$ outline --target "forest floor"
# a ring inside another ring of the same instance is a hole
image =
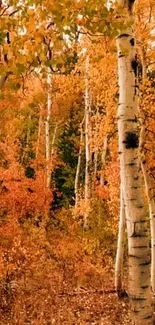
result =
[[[36,288],[33,295],[33,287],[31,293],[29,292],[25,302],[24,302],[26,294],[21,292],[21,306],[13,308],[11,319],[8,314],[3,313],[3,322],[0,316],[0,325],[27,325],[29,324],[34,325],[78,325],[121,325],[130,324],[128,308],[128,298],[119,299],[114,290],[114,282],[110,274],[106,273],[104,275],[103,287],[101,288],[94,282],[91,287],[83,286],[76,288],[69,282],[69,277],[66,283],[59,288],[56,283],[51,283],[53,290],[48,292],[47,297],[44,292],[43,297],[41,297]],[[42,280],[42,285],[41,292],[46,288],[46,281]],[[22,318],[22,314],[27,309],[27,317]],[[43,310],[41,310],[41,303],[43,303]],[[35,311],[30,312],[33,307]],[[38,311],[36,306],[39,304]],[[32,296],[34,295],[34,303]],[[28,315],[29,312],[32,316]],[[22,300],[22,295],[23,297],[23,303]]]
[[[0,325],[103,325],[121,325],[130,324],[128,309],[128,298],[119,299],[114,290],[114,266],[115,260],[113,254],[106,253],[108,249],[111,249],[112,241],[105,243],[105,248],[101,249],[97,245],[98,241],[92,237],[82,238],[72,231],[60,230],[41,231],[35,227],[27,228],[22,231],[17,230],[13,238],[12,233],[2,244],[2,256],[0,272]]]
[[[88,324],[93,325],[113,325],[130,324],[128,312],[128,306],[127,302],[118,299],[116,294],[111,293],[97,292],[83,290],[70,294],[59,295],[55,298],[55,302],[52,307],[53,319],[51,324],[62,325],[84,325]]]
[[[85,288],[81,288],[71,292],[65,292],[57,293],[50,298],[49,310],[44,315],[44,321],[39,321],[40,317],[35,317],[39,319],[37,320],[27,320],[23,321],[19,318],[16,322],[14,317],[10,319],[4,316],[2,322],[0,319],[0,325],[20,325],[18,324],[26,325],[30,324],[41,325],[103,325],[124,325],[130,324],[128,309],[128,303],[126,299],[119,299],[115,293],[109,293],[109,287],[104,293],[104,290],[88,290]],[[38,310],[38,316],[39,316],[41,310]]]

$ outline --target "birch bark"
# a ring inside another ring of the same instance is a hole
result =
[[[78,160],[76,172],[75,181],[75,186],[74,184],[75,192],[75,209],[78,205],[79,201],[79,189],[78,187],[79,183],[79,179],[81,164],[82,149],[83,147],[83,128],[84,118],[82,122],[81,121],[80,130],[80,144],[79,149]]]
[[[39,105],[40,110],[39,115],[38,130],[37,138],[36,153],[36,159],[38,158],[40,143],[41,132],[42,126],[42,119],[43,121],[42,116],[42,107],[43,106]]]
[[[94,148],[94,162],[92,159],[92,169],[93,173],[92,186],[92,190],[95,191],[96,182],[97,178],[98,166],[99,150],[98,148],[97,141],[99,133],[99,120],[100,116],[99,113],[99,109],[97,106],[96,118],[94,122],[95,126],[91,128],[91,132],[93,135],[95,139]]]
[[[52,140],[51,153],[51,159],[53,157],[54,153],[55,142],[57,133],[58,125],[57,123],[56,126],[55,126]]]
[[[120,206],[120,211],[119,226],[118,239],[117,246],[117,250],[115,268],[115,287],[116,291],[118,294],[118,296],[122,293],[124,289],[123,282],[123,261],[124,253],[125,227],[125,208],[124,204],[123,189],[121,185]]]
[[[51,95],[51,90],[52,80],[50,68],[49,68],[47,72],[47,111],[45,123],[45,133],[46,151],[46,183],[47,187],[50,187],[50,124],[51,108],[52,104]]]
[[[137,60],[135,50],[135,40],[133,32],[133,26],[131,26],[131,19],[130,15],[132,10],[133,0],[119,0],[119,4],[126,7],[129,14],[126,19],[130,18],[130,27],[126,28],[117,38],[118,60],[119,92],[118,124],[119,142],[120,170],[121,180],[124,190],[124,199],[126,218],[128,241],[129,265],[129,291],[131,318],[132,324],[137,325],[149,325],[153,323],[153,313],[151,305],[150,274],[150,256],[147,229],[147,221],[144,207],[143,198],[142,181],[139,166],[138,148],[139,146],[139,138],[137,118],[138,100],[137,77]]]
[[[140,139],[140,143],[139,147],[140,151],[141,166],[144,178],[146,193],[148,201],[149,209],[150,222],[151,238],[151,286],[154,298],[155,300],[155,183],[154,179],[150,176],[149,169],[147,165],[145,147],[145,138],[146,134],[145,127],[145,118],[144,114],[140,112],[141,118],[141,126]],[[146,66],[145,51],[143,47],[141,51],[142,65],[142,79],[145,83],[145,81],[147,77],[147,71]]]
[[[89,113],[90,110],[89,105],[89,84],[88,80],[89,70],[89,58],[87,54],[86,59],[86,63],[85,82],[85,154],[86,158],[85,171],[85,205],[84,224],[84,229],[87,229],[88,227],[88,221],[90,197],[90,167],[91,159],[90,155],[89,138],[89,120],[90,122]]]
[[[155,183],[151,177],[150,177],[145,155],[144,151],[145,135],[145,125],[143,124],[141,128],[140,139],[140,148],[141,166],[144,178],[145,186],[145,188],[147,196],[149,208],[150,223],[151,235],[151,286],[154,297],[155,295],[155,192],[154,194],[155,188]]]

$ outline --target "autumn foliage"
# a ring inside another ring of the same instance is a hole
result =
[[[117,111],[118,95],[117,63],[115,37],[122,24],[116,16],[118,9],[114,4],[108,9],[104,1],[95,1],[95,8],[93,1],[66,1],[27,1],[23,4],[13,1],[11,6],[0,5],[1,26],[0,31],[1,62],[0,73],[5,80],[4,86],[0,91],[0,298],[0,315],[3,325],[28,324],[40,325],[65,324],[129,324],[127,313],[127,304],[121,302],[113,295],[114,291],[113,279],[120,204],[120,172],[118,155]],[[144,148],[144,155],[147,163],[149,174],[154,182],[155,160],[155,116],[154,103],[155,99],[154,40],[154,19],[155,7],[153,1],[146,1],[149,5],[149,15],[145,8],[145,1],[141,0],[135,8],[136,18],[135,25],[139,60],[145,74],[142,78],[142,68],[139,77],[139,130],[143,122],[146,128]],[[88,77],[90,106],[89,111],[89,126],[88,130],[90,157],[89,175],[91,195],[87,203],[85,199],[85,164],[86,160],[85,143],[85,65],[87,54],[89,58],[89,72]],[[80,147],[81,145],[81,162],[78,183],[78,203],[75,209],[75,181]],[[49,116],[49,145],[50,159],[46,160],[47,136],[45,128]],[[89,226],[87,230],[83,229],[84,215],[89,212],[88,222]],[[50,87],[47,83],[48,68],[50,68],[52,83]],[[47,98],[49,94],[51,101],[51,109],[48,117]],[[50,186],[47,186],[47,169],[50,169]],[[108,315],[115,304],[111,323]],[[147,210],[147,201],[145,188],[143,188],[145,204]],[[111,296],[102,295],[105,290],[110,290]],[[80,144],[81,131],[84,136]],[[94,294],[100,295],[94,298]],[[107,308],[108,312],[102,312]]]

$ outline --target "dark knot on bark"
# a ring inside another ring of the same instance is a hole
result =
[[[125,144],[125,148],[127,149],[131,149],[138,148],[139,144],[139,140],[138,135],[134,132],[126,132],[125,139],[123,142]]]

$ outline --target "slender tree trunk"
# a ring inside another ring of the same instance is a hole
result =
[[[125,207],[124,205],[123,190],[121,185],[120,207],[120,211],[119,226],[118,238],[117,247],[116,259],[115,268],[115,287],[116,291],[118,294],[119,295],[124,291],[123,278],[123,264],[124,250],[125,232]]]
[[[90,165],[91,159],[90,155],[89,136],[89,124],[90,120],[89,115],[89,105],[90,107],[89,98],[89,84],[88,80],[89,68],[89,58],[87,54],[86,59],[86,66],[85,85],[85,154],[86,158],[85,171],[85,205],[84,224],[84,229],[87,229],[88,227],[88,221],[90,198]]]
[[[40,143],[41,132],[42,124],[42,119],[43,121],[42,116],[42,108],[40,104],[39,120],[38,126],[38,130],[37,140],[36,151],[36,158],[38,158]]]
[[[50,68],[47,73],[47,111],[45,123],[45,129],[46,153],[46,183],[47,187],[50,187],[50,124],[51,108],[52,104],[51,95],[51,87],[52,81]]]
[[[139,167],[139,157],[138,153],[139,139],[137,117],[138,102],[137,79],[137,62],[135,50],[135,39],[133,33],[133,25],[125,30],[117,37],[118,59],[119,90],[120,94],[119,98],[118,119],[119,147],[121,184],[123,185],[124,200],[126,217],[128,240],[129,266],[129,291],[131,318],[132,324],[137,325],[151,325],[153,322],[153,313],[151,303],[150,276],[150,254],[147,230],[148,225],[144,205],[142,184],[141,175]],[[126,5],[129,13],[131,15],[133,1],[126,0],[126,1],[120,0],[119,2],[122,6]],[[131,25],[131,17],[129,15],[130,21]]]
[[[82,122],[81,121],[80,130],[80,144],[79,149],[78,160],[76,172],[75,181],[75,186],[74,184],[75,192],[75,209],[78,205],[79,201],[79,189],[78,187],[79,183],[79,179],[81,164],[82,149],[83,147],[83,128],[84,118]]]
[[[98,164],[99,152],[98,148],[97,143],[95,143],[93,144],[95,145],[94,152],[94,161],[92,161],[93,167],[93,177],[92,188],[94,192],[95,188],[97,178]],[[97,108],[96,117],[94,131],[95,142],[96,142],[97,139],[99,134],[99,110],[97,106]],[[92,134],[93,132],[93,127],[92,129]]]
[[[54,149],[56,136],[58,127],[58,124],[55,125],[57,126],[55,126],[52,140],[51,151],[51,159],[54,153]]]

